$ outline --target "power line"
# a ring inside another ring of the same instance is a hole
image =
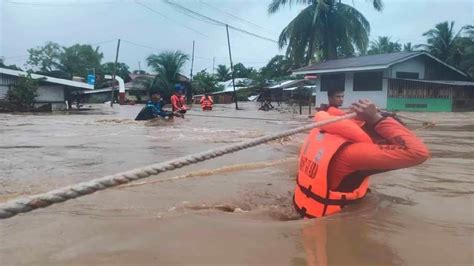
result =
[[[23,2],[7,0],[6,3],[10,4],[26,6],[34,6],[55,7],[72,7],[85,6],[89,6],[97,4],[116,4],[117,2],[118,1],[98,2],[93,2],[87,3],[81,2],[83,3],[75,2],[64,3],[52,2]]]
[[[188,26],[183,24],[178,21],[171,18],[156,10],[141,2],[137,0],[134,1],[134,2],[139,5],[151,11],[152,12],[157,14],[173,22],[194,32],[205,37],[209,38],[209,36],[203,33]]]
[[[176,3],[172,2],[168,0],[165,0],[165,3],[169,4],[177,9],[182,13],[196,19],[196,16],[199,17],[199,20],[214,25],[224,26],[228,25],[228,27],[236,31],[261,39],[276,43],[278,43],[278,41],[269,38],[249,31],[229,25],[226,23],[217,20],[187,8]]]
[[[229,12],[221,9],[204,1],[200,0],[201,3],[216,10],[229,16],[235,19],[248,24],[262,29],[266,31],[267,32],[274,34],[275,33],[257,24],[247,20],[241,18],[236,16]]]

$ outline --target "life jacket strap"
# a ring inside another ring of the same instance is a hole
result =
[[[307,209],[305,207],[299,208],[297,204],[296,203],[295,196],[293,196],[293,204],[295,209],[299,215],[303,218],[309,218],[313,219],[314,218],[318,218],[309,214],[307,214]]]
[[[306,195],[307,197],[312,199],[322,204],[327,205],[332,205],[341,206],[341,208],[347,205],[349,205],[357,203],[362,200],[365,196],[365,194],[363,197],[356,199],[351,200],[347,200],[345,195],[343,195],[342,199],[327,199],[320,196],[316,194],[311,191],[311,186],[307,188],[300,184],[299,179],[298,177],[297,179],[297,184],[299,187],[302,193]]]

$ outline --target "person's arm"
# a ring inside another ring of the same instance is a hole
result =
[[[205,99],[204,97],[201,97],[200,102],[201,105]]]
[[[213,104],[214,103],[213,100],[212,96],[208,96],[209,101]]]
[[[330,169],[330,185],[331,189],[337,188],[344,177],[351,173],[362,171],[368,174],[374,174],[397,169],[405,168],[417,165],[425,161],[430,156],[429,151],[425,144],[411,131],[392,118],[388,117],[382,117],[375,109],[371,110],[376,105],[363,103],[365,104],[358,104],[354,110],[358,113],[358,117],[366,121],[374,130],[378,135],[387,141],[387,144],[381,145],[370,143],[352,143],[343,148],[336,155]]]

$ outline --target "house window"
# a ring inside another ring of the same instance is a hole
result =
[[[381,91],[383,87],[383,72],[361,72],[359,73],[354,73],[354,82],[353,91]]]
[[[339,74],[333,74],[321,75],[321,91],[328,91],[328,89],[345,89],[345,76],[344,72]]]
[[[396,78],[409,79],[419,79],[419,73],[413,72],[396,72]]]

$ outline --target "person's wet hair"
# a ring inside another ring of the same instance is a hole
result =
[[[338,93],[343,92],[344,92],[344,89],[338,88],[331,88],[327,90],[328,97],[331,97]]]

